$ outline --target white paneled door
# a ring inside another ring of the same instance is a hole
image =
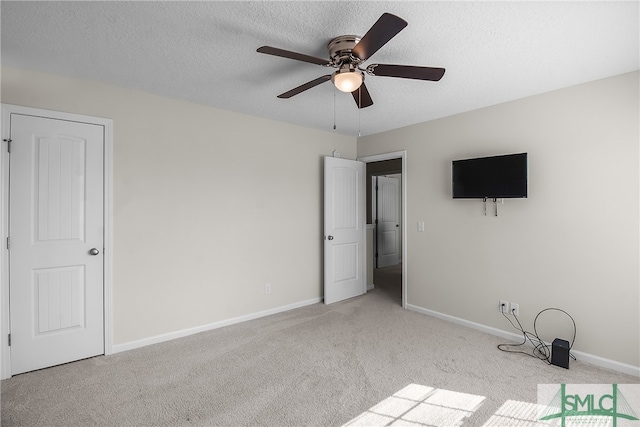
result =
[[[377,224],[376,228],[377,232],[377,267],[379,268],[396,265],[400,262],[399,256],[400,248],[400,231],[399,227],[400,219],[399,182],[398,178],[393,178],[381,176],[377,178]]]
[[[324,168],[324,303],[329,304],[366,293],[365,273],[365,199],[364,172],[366,167],[362,162],[331,157],[325,157]]]
[[[11,339],[11,375],[68,362],[104,353],[104,327],[103,240],[104,236],[103,185],[104,127],[99,125],[18,114],[11,114],[10,123],[11,130],[9,220],[9,264]]]

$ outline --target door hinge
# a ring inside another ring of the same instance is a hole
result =
[[[6,245],[8,251],[10,248],[10,239],[8,236],[6,240]]]
[[[8,346],[11,346],[11,333],[9,333],[8,336]]]
[[[3,141],[7,142],[7,147],[8,153],[11,153],[11,144],[12,140],[10,139],[4,139]]]

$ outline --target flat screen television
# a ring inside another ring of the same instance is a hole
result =
[[[452,161],[452,190],[454,199],[477,198],[526,198],[528,190],[527,181],[528,170],[527,161],[527,153],[505,155],[458,160]]]

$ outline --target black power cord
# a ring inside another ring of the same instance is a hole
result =
[[[518,325],[517,327],[508,316],[501,310],[502,315],[510,322],[512,326],[523,334],[523,342],[518,344],[500,344],[496,347],[502,351],[513,353],[521,353],[544,361],[548,364],[551,364],[551,350],[549,345],[547,344],[539,337],[536,326],[538,318],[542,313],[551,310],[559,311],[567,315],[571,320],[573,324],[573,336],[569,348],[570,351],[575,341],[577,330],[575,320],[565,311],[558,308],[551,307],[542,310],[537,314],[534,320],[534,333],[524,330],[517,316],[512,313]],[[529,340],[534,347],[534,348],[532,353],[520,350],[514,350],[506,347],[519,347],[525,345]],[[576,360],[575,356],[569,352],[570,357],[574,360]]]

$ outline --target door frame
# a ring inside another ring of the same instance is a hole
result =
[[[402,167],[401,176],[401,202],[402,210],[401,214],[403,227],[402,228],[402,307],[406,309],[407,307],[407,287],[408,289],[407,278],[408,253],[407,244],[407,179],[407,151],[405,150],[368,156],[358,157],[357,160],[367,163],[401,158]]]
[[[14,113],[39,117],[78,122],[103,126],[104,132],[104,206],[104,267],[103,272],[104,300],[104,355],[113,354],[112,284],[113,270],[113,165],[113,121],[109,119],[8,104],[2,103],[1,108],[0,134],[2,138],[0,154],[0,227],[2,227],[2,239],[0,243],[0,379],[11,378],[11,353],[7,338],[10,331],[9,276],[9,252],[6,244],[9,227],[9,168],[8,139],[10,135],[10,115]]]

